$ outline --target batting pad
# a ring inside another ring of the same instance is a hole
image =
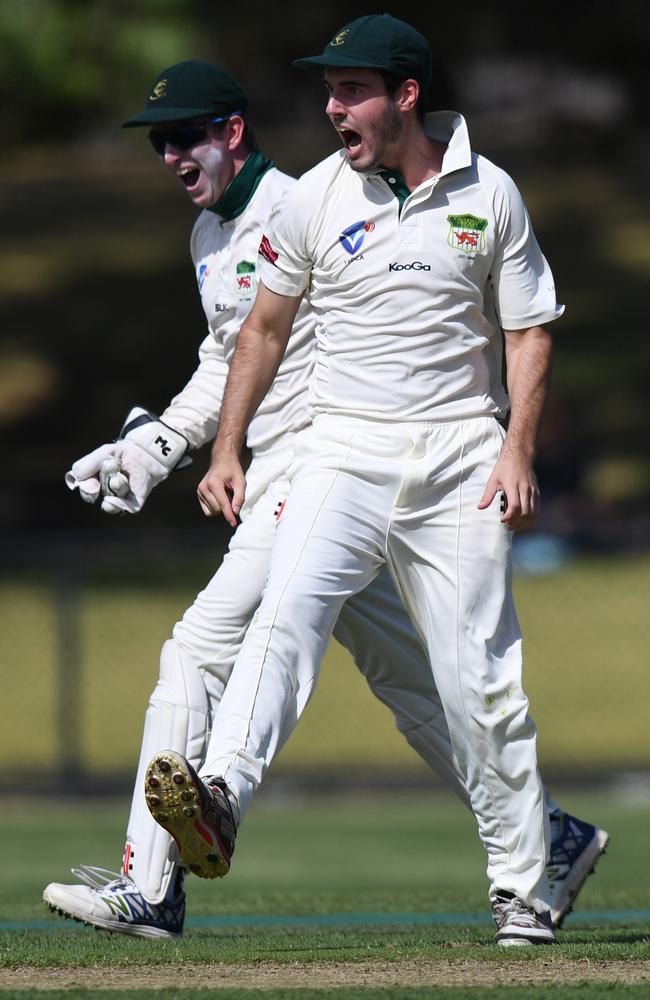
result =
[[[200,671],[183,656],[183,650],[173,638],[164,643],[161,653],[159,680],[151,696],[145,718],[144,731],[127,833],[122,869],[125,875],[130,876],[150,903],[159,903],[165,898],[178,865],[176,846],[168,833],[153,820],[145,802],[144,785],[146,769],[152,757],[162,749],[172,749],[186,757],[196,770],[200,767],[204,758],[210,726],[210,715],[208,697]]]

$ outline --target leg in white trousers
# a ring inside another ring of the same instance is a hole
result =
[[[237,529],[219,569],[173,629],[173,637],[164,644],[161,655],[159,680],[151,696],[145,718],[144,729],[130,812],[122,867],[125,874],[130,875],[148,900],[153,903],[160,902],[169,891],[173,892],[177,853],[171,837],[151,818],[143,792],[146,769],[153,755],[164,748],[180,751],[197,770],[203,761],[210,733],[212,716],[221,698],[251,618],[258,604],[265,584],[274,529],[273,512],[276,498],[268,497]]]
[[[366,588],[388,562],[420,635],[426,640],[434,678],[443,705],[456,755],[487,852],[491,897],[500,889],[512,892],[540,911],[550,906],[545,869],[548,824],[536,756],[536,735],[521,682],[521,639],[510,590],[510,534],[500,522],[498,501],[486,512],[475,508],[502,444],[503,432],[492,418],[424,425],[379,426],[370,422],[321,417],[299,439],[291,489],[273,551],[268,584],[216,714],[202,775],[222,776],[237,799],[242,816],[271,761],[291,733],[314,688],[322,657],[344,601]],[[396,684],[407,689],[409,680],[395,663]]]
[[[204,759],[213,716],[222,697],[249,624],[263,592],[276,528],[276,514],[289,489],[286,479],[276,480],[260,498],[260,485],[286,466],[286,455],[266,469],[259,470],[249,492],[251,509],[233,537],[229,550],[215,575],[173,629],[173,637],[162,646],[159,680],[149,702],[128,825],[123,867],[150,902],[158,902],[174,889],[174,876],[177,870],[176,849],[169,835],[152,820],[143,795],[144,774],[151,757],[161,749],[174,749],[186,756],[198,771]],[[367,591],[354,597],[343,609],[333,634],[350,651],[374,694],[393,712],[398,728],[421,757],[468,803],[463,781],[451,747],[447,725],[422,646],[397,595],[386,568]]]

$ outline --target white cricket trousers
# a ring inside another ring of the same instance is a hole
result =
[[[476,508],[502,447],[505,432],[492,416],[427,423],[392,424],[322,414],[295,441],[295,459],[290,469],[291,489],[276,535],[264,597],[248,631],[216,714],[202,775],[223,777],[244,812],[269,765],[294,728],[316,684],[321,660],[344,601],[367,587],[386,563],[428,651],[433,677],[445,712],[452,743],[487,852],[491,899],[499,889],[513,892],[540,912],[549,908],[550,896],[544,872],[549,829],[536,753],[536,732],[522,686],[521,636],[511,591],[511,533],[501,522],[499,495],[487,511]]]
[[[174,749],[186,756],[197,770],[203,764],[214,713],[228,685],[233,665],[265,586],[278,519],[290,485],[285,472],[294,455],[291,446],[255,457],[249,469],[246,503],[242,511],[243,521],[233,535],[226,555],[211,580],[173,628],[172,638],[163,644],[160,662],[160,675],[148,706],[127,831],[123,867],[150,902],[159,902],[174,885],[177,855],[168,833],[152,820],[144,799],[144,774],[152,756],[162,749]],[[350,651],[374,694],[392,711],[397,726],[414,749],[468,805],[464,783],[450,743],[447,724],[422,645],[385,569],[366,591],[355,596],[343,609],[333,634]],[[287,685],[284,678],[270,703],[295,724],[294,706],[283,701]],[[253,691],[258,684],[255,672],[250,678]],[[266,744],[255,751],[264,759]]]

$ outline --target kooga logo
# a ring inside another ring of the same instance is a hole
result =
[[[416,270],[431,271],[431,266],[418,261],[409,263],[402,264],[400,263],[393,263],[389,264],[389,271]]]

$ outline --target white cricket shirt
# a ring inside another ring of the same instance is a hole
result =
[[[223,222],[216,213],[204,210],[197,219],[191,235],[191,253],[209,332],[199,348],[199,365],[191,379],[161,415],[161,419],[182,433],[195,449],[212,440],[216,432],[227,375],[241,325],[252,307],[257,287],[258,247],[272,208],[295,182],[293,178],[271,167],[262,177],[250,201],[242,213],[232,220]],[[250,424],[246,441],[254,453],[267,450],[282,442],[285,434],[299,431],[308,423],[307,392],[315,357],[314,321],[306,303],[301,303],[290,340],[276,378]]]
[[[269,290],[294,297],[308,290],[316,318],[318,355],[310,397],[311,413],[328,412],[390,420],[433,420],[508,412],[509,402],[502,381],[503,329],[521,329],[552,321],[565,311],[556,301],[553,277],[535,237],[521,196],[509,175],[488,160],[472,152],[464,118],[455,112],[441,112],[426,116],[427,134],[448,143],[440,175],[421,184],[400,204],[385,176],[354,173],[341,149],[302,176],[274,210],[261,249],[260,276]]]

